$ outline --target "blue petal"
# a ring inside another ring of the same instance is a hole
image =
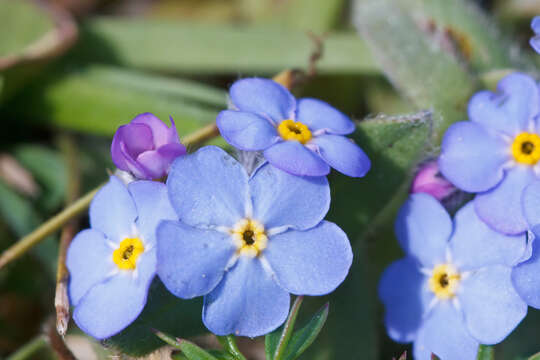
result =
[[[125,328],[135,320],[143,309],[146,303],[148,289],[155,273],[156,258],[154,250],[142,254],[139,258],[137,266],[137,277],[130,271],[122,271],[108,280],[93,287],[81,300],[74,310],[73,319],[81,330],[97,339],[103,339],[113,336]]]
[[[298,295],[322,295],[333,291],[346,277],[352,262],[353,255],[349,241],[345,233],[334,223],[323,221],[317,227],[304,231],[289,231],[270,237],[268,247],[264,252],[264,256],[268,261],[276,277],[277,282],[288,292]]]
[[[270,147],[264,151],[264,157],[273,165],[291,174],[303,176],[323,176],[329,174],[330,168],[326,162],[318,155],[314,152],[308,149],[298,141],[283,141],[285,142],[280,142]]]
[[[69,293],[71,304],[75,306],[79,303],[80,299],[86,294],[91,287],[105,280],[108,274],[117,269],[112,260],[113,250],[107,243],[107,239],[100,231],[88,229],[78,233],[71,243],[67,251],[66,264],[70,274]]]
[[[532,48],[538,53],[540,53],[540,35],[535,35],[537,36],[532,37],[529,42]]]
[[[297,109],[298,107],[296,120],[308,126],[311,131],[317,131],[324,130],[326,133],[342,135],[353,133],[355,127],[354,123],[344,114],[328,104],[318,99],[306,98],[298,100]]]
[[[326,177],[301,177],[289,174],[267,163],[258,168],[249,181],[250,191],[253,204],[253,218],[259,221],[268,229],[283,226],[289,226],[301,230],[312,228],[322,220],[328,211],[330,204],[330,189]]]
[[[536,16],[532,19],[531,23],[531,27],[536,34],[540,34],[540,16]]]
[[[245,216],[245,206],[248,199],[247,187],[248,176],[242,165],[220,148],[213,146],[205,146],[193,154],[180,157],[173,163],[167,181],[167,186],[171,203],[179,218],[185,223],[192,226],[227,226],[231,227],[239,220]]]
[[[452,232],[452,222],[449,215],[441,204],[434,198],[428,194],[418,193],[410,196],[409,198],[401,208],[398,214],[395,225],[395,232],[401,246],[407,254],[415,258],[424,266],[431,268],[437,264],[445,261],[445,255],[449,239]]]
[[[384,272],[379,283],[378,290],[379,297],[385,306],[385,326],[390,337],[395,341],[404,343],[413,341],[422,323],[423,317],[429,305],[433,298],[433,294],[427,287],[426,277],[420,273],[416,260],[409,258],[404,258],[391,264]]]
[[[230,89],[230,97],[233,104],[238,110],[246,112],[252,112],[278,123],[283,120],[293,118],[296,105],[296,100],[287,89],[273,80],[260,78],[247,78],[235,82]]]
[[[176,221],[163,221],[159,226],[157,231],[158,245],[158,267],[157,272],[161,280],[171,293],[182,298],[191,298],[207,294],[214,289],[221,280],[228,264],[233,256],[236,249],[230,235],[210,230],[203,230],[194,228]]]
[[[512,281],[516,290],[528,305],[535,308],[540,309],[540,242],[537,240],[532,243],[532,256],[526,261],[515,267],[512,272]]]
[[[204,297],[203,321],[207,328],[216,335],[234,334],[240,336],[256,337],[269,333],[281,325],[286,319],[288,314],[290,297],[288,293],[277,285],[258,259],[241,256],[234,267],[230,269],[216,289]]]
[[[254,151],[263,150],[280,140],[280,138],[275,127],[266,119],[258,115],[247,112],[226,110],[220,112],[216,120],[217,125],[222,136],[228,143],[239,149],[249,151]]]
[[[454,264],[461,270],[467,270],[476,269],[491,265],[506,265],[511,266],[516,264],[522,257],[527,247],[527,239],[525,234],[514,236],[505,235],[495,231],[488,226],[478,217],[474,208],[474,203],[471,201],[459,210],[456,214],[454,220],[454,232],[449,243]]]
[[[507,172],[505,178],[496,188],[484,193],[478,194],[474,200],[476,212],[482,221],[486,222],[489,226],[498,231],[507,234],[519,234],[527,231],[527,224],[522,210],[521,197],[524,188],[536,179],[533,170],[528,167],[517,166]]]
[[[525,188],[522,194],[522,207],[525,218],[530,228],[534,233],[536,237],[540,237],[540,181],[536,180],[529,185]]]
[[[413,351],[415,360],[427,360],[432,359],[431,354],[437,355],[440,359],[449,360],[475,360],[476,358],[479,343],[469,334],[465,326],[462,316],[452,305],[450,301],[446,301],[438,303],[425,320],[423,325],[418,333],[418,336],[414,343]]]
[[[503,165],[510,160],[509,144],[498,135],[489,132],[481,125],[471,122],[459,122],[452,125],[445,134],[441,146],[441,154],[439,158],[439,167],[442,174],[457,187],[465,191],[472,192],[488,191],[500,182],[504,175]]]
[[[353,177],[363,177],[369,170],[371,166],[370,160],[363,150],[348,138],[337,135],[323,135],[314,138],[310,143],[317,146],[317,150],[320,155],[330,166],[344,174]]]
[[[174,210],[170,204],[166,187],[163,183],[152,181],[136,181],[128,184],[128,189],[131,194],[136,206],[138,215],[136,222],[139,233],[143,236],[145,245],[150,245],[155,244],[157,226],[161,220],[172,220],[178,218]]]
[[[463,279],[460,285],[463,288],[458,297],[464,313],[467,327],[471,335],[483,344],[497,344],[510,334],[526,315],[527,311],[527,305],[514,290],[511,280],[511,268],[504,266],[492,266],[484,268],[472,273],[469,277]]]
[[[91,228],[99,230],[106,235],[108,239],[115,243],[119,243],[123,239],[132,235],[132,228],[135,222],[137,215],[135,204],[125,185],[116,176],[111,176],[108,183],[100,189],[90,204],[89,215]]]
[[[484,91],[477,93],[470,101],[468,110],[470,119],[475,122],[493,130],[501,131],[511,136],[516,136],[519,132],[527,130],[532,121],[534,116],[538,114],[539,110],[539,99],[540,95],[535,81],[531,77],[521,73],[516,72],[505,77],[498,83],[496,92]]]

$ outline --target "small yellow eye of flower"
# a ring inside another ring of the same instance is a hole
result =
[[[531,165],[535,165],[540,159],[540,138],[537,134],[524,132],[516,136],[513,143],[511,147],[512,154],[517,162],[524,164]]]
[[[268,240],[265,231],[264,226],[256,220],[246,218],[239,221],[233,228],[231,232],[234,244],[237,246],[237,254],[244,255],[251,257],[256,257],[266,248]]]
[[[136,267],[137,260],[140,254],[144,252],[144,246],[142,242],[139,238],[125,238],[120,244],[118,248],[113,253],[113,262],[117,265],[119,269],[126,270],[134,270]]]
[[[429,287],[432,292],[440,299],[450,299],[454,297],[461,278],[460,274],[456,270],[452,265],[448,264],[443,264],[441,265],[437,265],[433,270],[431,278],[429,280]]]
[[[281,137],[285,140],[296,140],[303,144],[307,143],[311,139],[312,135],[308,127],[304,124],[300,122],[296,122],[290,119],[288,119],[281,122],[278,127],[278,131]]]

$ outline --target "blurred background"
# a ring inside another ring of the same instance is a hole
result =
[[[409,348],[392,342],[384,332],[382,311],[375,289],[382,269],[401,255],[392,232],[394,214],[406,193],[418,163],[436,155],[440,136],[449,123],[466,119],[466,101],[478,88],[492,88],[501,75],[515,68],[536,74],[540,58],[528,47],[531,17],[540,13],[540,0],[115,0],[0,0],[0,252],[5,250],[51,216],[107,179],[107,170],[114,170],[108,151],[116,128],[143,112],[152,112],[165,121],[172,115],[181,138],[213,122],[218,112],[227,107],[226,89],[238,78],[249,76],[271,77],[286,69],[301,69],[306,75],[293,92],[299,96],[312,96],[325,100],[359,122],[354,138],[371,156],[374,166],[366,179],[349,179],[334,173],[331,177],[333,200],[329,218],[345,229],[355,249],[355,262],[348,280],[329,297],[305,299],[300,322],[330,300],[330,315],[323,332],[302,359],[391,359]],[[55,331],[54,299],[60,235],[58,231],[0,270],[0,359],[71,359]],[[89,339],[70,322],[66,342],[78,359],[126,358],[148,354],[162,344],[147,331],[149,327],[165,329],[174,335],[192,338],[211,347],[217,344],[206,335],[200,320],[200,301],[181,302],[163,293],[160,283],[154,283],[155,302],[129,330],[102,344]],[[531,309],[527,318],[507,340],[495,347],[496,359],[524,359],[540,350],[540,312]],[[260,339],[241,343],[250,359],[261,359],[263,348]],[[85,215],[62,235],[89,226]],[[166,354],[154,354],[154,358],[168,358]],[[226,146],[218,137],[212,143]]]

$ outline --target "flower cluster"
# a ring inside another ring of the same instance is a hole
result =
[[[540,89],[535,80],[525,74],[513,73],[500,80],[496,92],[482,91],[472,97],[468,106],[469,121],[458,122],[449,127],[443,138],[438,167],[445,181],[428,176],[429,169],[419,173],[414,183],[428,181],[428,188],[414,192],[400,210],[395,226],[396,236],[406,255],[404,259],[395,262],[384,272],[379,285],[379,295],[386,308],[385,322],[389,336],[397,342],[414,342],[415,359],[430,359],[432,353],[445,360],[476,359],[478,344],[496,344],[504,339],[526,315],[528,305],[540,309],[540,245],[534,239],[540,233]],[[453,221],[436,198],[441,199],[448,189],[447,180],[461,191],[475,194],[474,199],[466,204],[457,212]]]
[[[234,334],[253,337],[265,334],[279,327],[288,316],[290,295],[322,295],[333,291],[346,277],[352,262],[352,250],[346,235],[336,224],[323,220],[330,206],[330,188],[326,178],[331,166],[344,173],[356,177],[364,176],[370,168],[370,160],[360,148],[344,136],[354,130],[354,124],[348,117],[324,102],[313,99],[295,100],[288,90],[272,80],[244,79],[232,85],[230,96],[234,109],[220,112],[217,123],[224,138],[242,151],[262,151],[266,160],[252,169],[252,164],[243,164],[218,147],[208,146],[188,155],[180,142],[173,121],[170,128],[152,114],[141,114],[130,123],[119,128],[114,137],[111,149],[112,159],[119,169],[129,172],[136,180],[125,184],[115,176],[98,192],[90,207],[90,228],[79,233],[68,248],[67,263],[71,276],[68,294],[75,308],[73,318],[82,330],[98,339],[107,338],[119,332],[135,320],[145,306],[149,286],[156,274],[171,293],[183,299],[204,296],[202,319],[209,330],[218,335]]]

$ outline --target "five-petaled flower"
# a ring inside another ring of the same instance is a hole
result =
[[[526,261],[521,263],[513,269],[512,274],[513,283],[516,290],[529,306],[540,309],[540,240],[538,240],[540,236],[540,181],[536,181],[525,188],[522,198],[524,212],[530,229],[533,234],[531,241],[531,252],[530,256]]]
[[[220,112],[216,121],[221,134],[226,141],[237,148],[247,151],[263,151],[264,157],[273,165],[292,174],[306,176],[318,176],[327,175],[332,167],[348,176],[363,177],[369,170],[371,165],[369,159],[362,149],[344,136],[353,132],[355,127],[353,122],[344,114],[322,101],[310,98],[296,100],[286,88],[272,80],[257,78],[249,78],[235,82],[230,89],[230,98],[233,109]]]
[[[414,355],[416,360],[430,360],[432,352],[444,360],[476,360],[478,344],[494,344],[503,340],[526,315],[527,306],[514,289],[511,280],[511,266],[518,262],[527,251],[526,235],[505,235],[494,231],[479,219],[471,202],[458,211],[453,222],[441,204],[429,195],[420,193],[412,195],[399,212],[395,227],[396,235],[407,256],[391,264],[384,273],[379,285],[379,295],[386,307],[385,324],[390,337],[399,342],[414,342]]]
[[[540,53],[540,16],[535,16],[532,21],[531,23],[531,27],[533,30],[535,34],[530,40],[530,44],[537,53]]]
[[[114,163],[119,169],[132,173],[136,178],[149,180],[161,178],[166,175],[172,161],[177,157],[186,153],[186,148],[180,143],[173,119],[171,117],[171,127],[169,127],[163,122],[151,113],[145,113],[137,116],[128,124],[119,127],[114,136],[111,147],[111,156]]]
[[[254,337],[271,332],[285,321],[289,309],[290,293],[300,295],[321,295],[331,292],[345,279],[352,261],[352,252],[346,234],[332,222],[322,221],[330,205],[330,191],[326,177],[297,177],[280,170],[267,163],[260,166],[250,177],[239,162],[217,147],[207,146],[193,154],[179,158],[173,163],[167,182],[170,200],[181,221],[163,221],[157,229],[158,249],[158,275],[170,292],[181,298],[191,298],[204,295],[203,321],[212,332],[219,335],[232,334]]]
[[[73,240],[68,250],[66,263],[70,274],[69,292],[71,304],[75,306],[73,317],[78,326],[88,334],[98,339],[108,338],[122,330],[136,319],[146,304],[147,292],[156,270],[155,230],[161,219],[176,219],[177,217],[169,202],[165,184],[149,181],[134,181],[126,187],[118,178],[111,176],[110,181],[97,193],[90,206],[90,229],[82,230]]]
[[[474,199],[475,208],[480,218],[496,230],[509,234],[518,234],[526,231],[527,227],[521,206],[521,193],[527,185],[540,176],[540,127],[537,117],[540,111],[540,94],[536,82],[530,77],[520,73],[513,73],[499,81],[497,92],[483,91],[478,93],[469,101],[468,112],[471,121],[459,122],[451,126],[444,135],[439,163],[441,173],[456,186],[464,191],[480,193]]]

